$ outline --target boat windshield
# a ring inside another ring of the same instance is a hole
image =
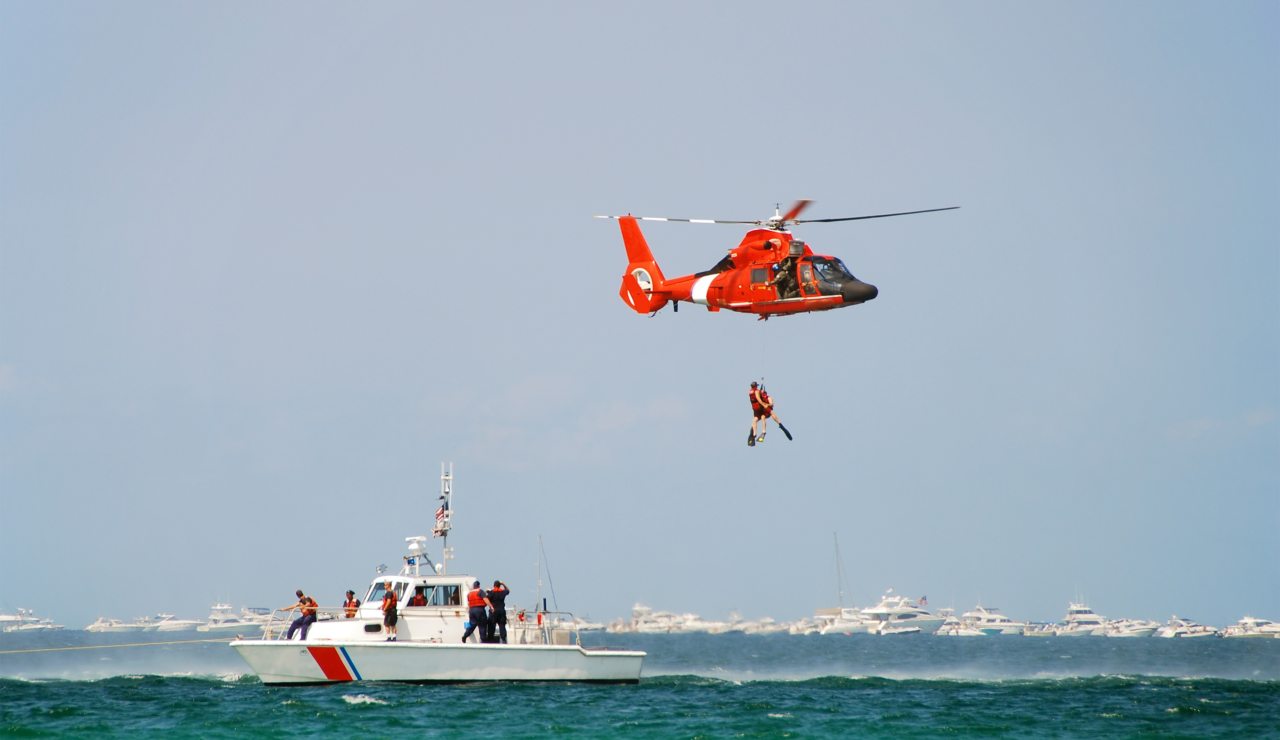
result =
[[[818,257],[813,257],[811,261],[818,274],[820,280],[832,283],[842,283],[857,280],[838,258]]]
[[[385,587],[384,582],[378,581],[374,585],[365,601],[366,604],[377,604],[382,602],[385,592]],[[396,595],[397,604],[400,601],[404,593],[405,587],[405,583],[392,583],[392,589]]]

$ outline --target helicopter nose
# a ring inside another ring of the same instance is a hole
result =
[[[841,294],[845,303],[856,304],[871,300],[877,297],[878,293],[877,287],[870,284],[855,280],[855,281],[844,283],[841,288]]]

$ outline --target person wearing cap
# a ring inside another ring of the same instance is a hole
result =
[[[301,640],[306,640],[310,625],[316,621],[318,604],[315,600],[305,594],[302,589],[297,589],[296,594],[298,601],[294,604],[281,608],[281,610],[300,610],[299,616],[293,620],[285,638],[291,640],[296,632],[301,630]]]
[[[507,644],[507,620],[505,606],[505,600],[510,591],[501,580],[495,580],[492,588],[488,591],[487,596],[492,608],[488,626],[488,643],[498,643]]]
[[[388,635],[385,641],[396,641],[397,637],[398,607],[398,597],[394,589],[392,582],[388,581],[384,585],[384,593],[381,608],[384,614],[384,622]]]
[[[346,590],[346,598],[343,603],[345,618],[355,618],[358,610],[361,604],[360,600],[356,598],[353,590]]]
[[[479,630],[479,638],[481,642],[487,642],[488,630],[488,617],[486,609],[493,607],[485,591],[481,590],[481,583],[476,579],[473,583],[473,590],[467,593],[467,603],[469,610],[469,620],[461,642],[466,643],[474,631]]]

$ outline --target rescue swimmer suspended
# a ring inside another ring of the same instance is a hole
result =
[[[670,302],[676,311],[681,300],[706,306],[709,311],[729,310],[756,314],[761,320],[774,316],[828,310],[861,304],[878,296],[877,286],[858,280],[837,257],[816,254],[807,244],[792,237],[788,224],[839,222],[934,212],[960,208],[952,207],[841,218],[807,219],[796,218],[813,201],[799,200],[783,215],[777,207],[771,219],[753,221],[621,216],[595,216],[618,221],[629,262],[618,294],[635,312],[654,315]],[[748,232],[737,246],[709,270],[671,279],[664,277],[638,225],[639,220],[696,223],[749,224],[759,227]]]

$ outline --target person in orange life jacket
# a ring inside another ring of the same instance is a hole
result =
[[[411,606],[427,606],[427,601],[423,587],[420,586],[415,589],[415,592],[408,605]]]
[[[300,610],[299,616],[293,620],[287,633],[286,639],[293,639],[294,633],[301,630],[301,640],[306,640],[310,625],[315,623],[318,604],[314,599],[305,595],[302,589],[297,589],[296,594],[298,601],[294,604],[281,608],[281,610],[291,610],[296,609]]]
[[[381,608],[384,614],[384,619],[383,623],[387,630],[388,636],[385,641],[396,641],[397,637],[398,607],[397,595],[391,582],[386,582],[384,586],[384,594]]]
[[[356,598],[353,590],[346,591],[346,598],[343,603],[345,618],[354,618],[361,603],[359,599]]]
[[[751,429],[747,444],[752,447],[758,441],[763,443],[768,421],[771,417],[781,428],[781,424],[773,410],[773,401],[767,393],[757,382],[753,381],[750,386],[749,397],[753,413]],[[757,437],[757,422],[759,426],[759,434]]]
[[[487,642],[488,626],[487,628],[488,619],[486,608],[492,606],[486,594],[481,588],[481,582],[477,580],[473,582],[473,590],[467,593],[467,603],[469,610],[469,622],[461,642],[466,643],[471,634],[478,629],[481,642]]]
[[[499,642],[507,644],[507,619],[505,607],[505,600],[509,593],[509,589],[500,580],[494,580],[493,588],[488,591],[487,596],[492,608],[488,626],[488,642],[492,643]]]

